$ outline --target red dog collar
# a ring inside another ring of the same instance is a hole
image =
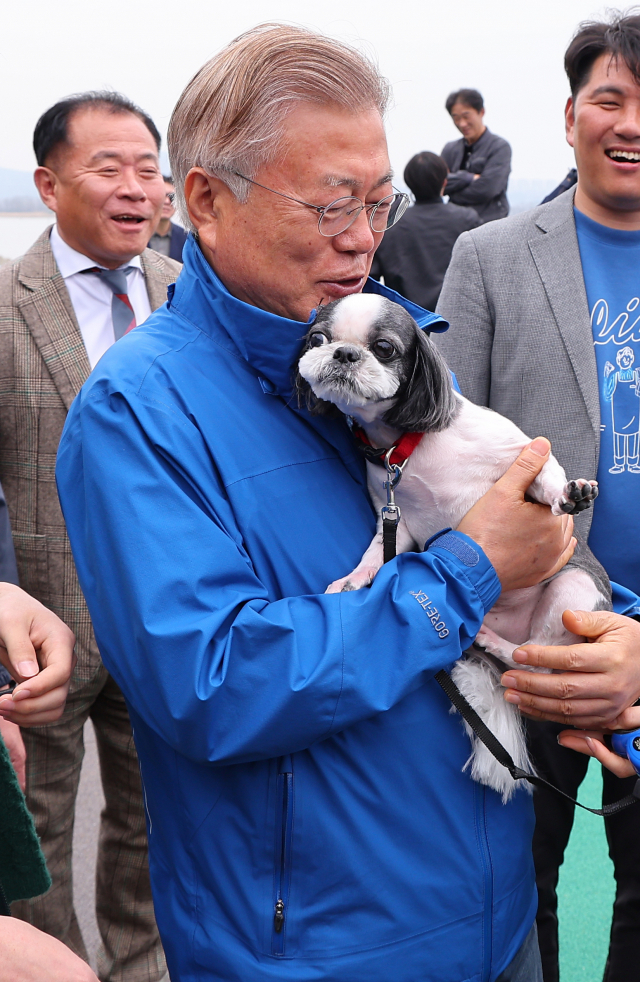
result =
[[[424,432],[405,432],[394,447],[389,460],[390,465],[401,465],[407,460],[423,437]],[[375,463],[384,464],[384,459],[390,448],[374,448],[364,430],[358,426],[352,426],[352,433],[360,445],[363,452],[368,459]]]

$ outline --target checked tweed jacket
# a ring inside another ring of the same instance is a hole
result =
[[[72,681],[72,692],[93,678],[101,664],[86,605],[79,586],[57,494],[55,479],[56,453],[68,409],[90,372],[87,354],[67,290],[54,259],[47,229],[24,256],[0,268],[0,480],[8,503],[21,587],[62,618],[76,635],[77,664]],[[152,311],[165,303],[167,286],[176,280],[182,265],[147,248],[140,257]]]

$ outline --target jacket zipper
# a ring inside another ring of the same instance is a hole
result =
[[[484,896],[483,913],[483,946],[482,982],[489,982],[492,960],[493,898],[493,872],[489,847],[486,819],[486,787],[476,784],[474,790],[477,834],[483,872],[483,892]]]
[[[277,805],[276,838],[275,901],[273,916],[273,928],[272,953],[276,955],[284,955],[285,927],[290,888],[291,860],[291,845],[293,814],[293,778],[291,756],[281,757],[277,782]]]

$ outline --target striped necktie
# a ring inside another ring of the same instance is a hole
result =
[[[112,291],[112,317],[114,336],[116,341],[136,327],[136,320],[134,311],[128,295],[127,286],[127,274],[135,268],[128,266],[120,269],[112,270],[96,267],[82,271],[86,273],[95,273],[107,284]]]

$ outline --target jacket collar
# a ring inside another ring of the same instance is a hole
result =
[[[300,351],[303,339],[315,315],[315,310],[306,323],[285,318],[248,304],[232,296],[207,262],[194,237],[190,234],[183,252],[184,268],[173,290],[169,290],[169,304],[187,320],[212,337],[215,329],[209,314],[213,312],[218,323],[225,333],[225,346],[231,343],[249,364],[274,387],[274,391],[283,396],[289,396],[292,391],[293,370]],[[402,297],[394,291],[369,278],[363,292],[377,293],[403,306],[423,329],[440,332],[448,329],[448,323],[439,316],[424,309]]]
[[[473,153],[478,148],[482,147],[484,143],[488,142],[488,138],[492,135],[488,127],[485,127],[485,129],[481,136],[471,145],[467,144],[463,136],[461,142],[464,147],[471,146]]]

